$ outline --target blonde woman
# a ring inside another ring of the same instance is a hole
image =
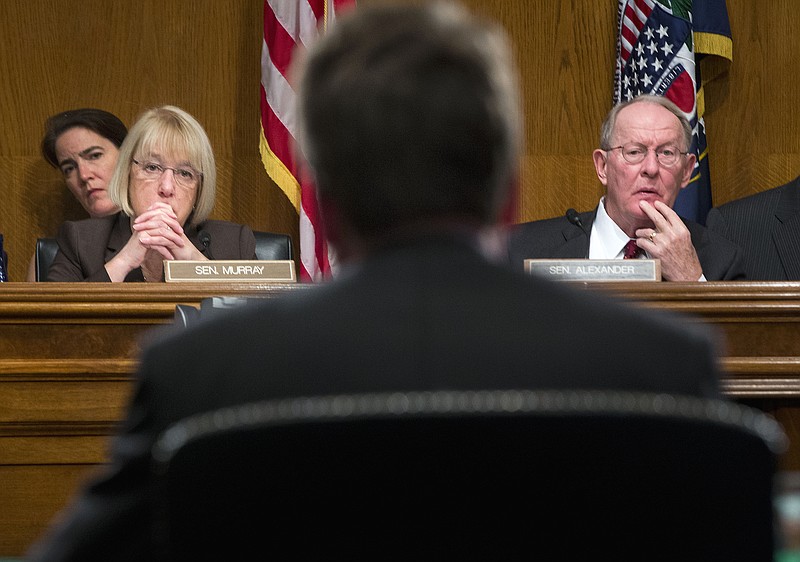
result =
[[[115,171],[108,188],[109,199],[122,210],[110,216],[63,223],[58,236],[59,250],[49,271],[48,281],[158,282],[163,280],[163,260],[256,259],[254,234],[248,226],[207,219],[214,206],[216,177],[215,162],[209,139],[202,126],[190,115],[177,107],[164,106],[146,111],[131,128],[121,147]]]

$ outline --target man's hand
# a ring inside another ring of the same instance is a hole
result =
[[[696,252],[691,240],[690,233],[681,219],[669,206],[660,201],[655,201],[654,206],[646,201],[640,201],[640,207],[652,221],[655,228],[636,229],[637,245],[645,250],[653,257],[661,260],[661,268],[664,279],[671,281],[697,281],[701,279],[703,272]]]

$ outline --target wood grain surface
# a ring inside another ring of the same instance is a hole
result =
[[[106,0],[5,0],[0,11],[0,70],[4,79],[0,94],[0,227],[10,259],[10,279],[21,282],[37,236],[53,236],[62,220],[83,218],[83,211],[66,191],[58,173],[44,162],[39,152],[43,123],[48,115],[69,108],[94,106],[113,111],[129,125],[147,107],[173,103],[194,114],[206,126],[218,159],[219,177],[218,201],[212,217],[246,223],[256,229],[290,233],[297,240],[297,215],[285,196],[266,176],[258,154],[260,65],[263,0],[143,0],[135,2],[110,2]],[[526,150],[521,166],[521,221],[560,215],[568,208],[592,209],[602,192],[591,162],[601,122],[611,104],[616,28],[616,0],[468,0],[464,3],[474,12],[497,21],[509,31],[521,72],[526,120]],[[787,182],[800,173],[800,100],[794,82],[800,56],[800,14],[791,0],[770,0],[769,9],[755,1],[727,0],[734,43],[733,62],[710,70],[720,75],[706,87],[706,121],[714,199],[719,204]],[[384,0],[358,0],[361,6]]]

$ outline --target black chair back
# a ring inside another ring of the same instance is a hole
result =
[[[290,235],[277,233],[254,231],[256,242],[256,257],[260,260],[293,260],[293,247]],[[58,245],[55,238],[38,238],[35,250],[35,281],[46,281],[49,269],[58,250]]]
[[[290,235],[284,234],[258,231],[254,231],[254,235],[256,240],[256,255],[258,260],[289,260],[293,259],[293,249]]]
[[[58,250],[57,240],[54,238],[38,238],[36,242],[34,264],[35,262],[35,279],[37,282],[46,281],[48,272]]]
[[[657,395],[587,392],[485,391],[380,394],[289,399],[244,405],[186,419],[163,433],[153,453],[159,510],[154,537],[165,560],[238,559],[248,553],[297,559],[513,559],[580,560],[610,557],[614,560],[773,560],[772,482],[776,455],[786,444],[778,423],[760,412],[726,402]]]

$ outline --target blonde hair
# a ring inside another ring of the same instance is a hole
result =
[[[213,209],[215,201],[216,175],[215,160],[209,139],[204,129],[196,119],[180,108],[173,106],[164,106],[151,109],[142,114],[131,129],[120,147],[120,152],[115,170],[108,187],[109,199],[131,218],[135,215],[130,200],[130,170],[134,159],[141,161],[154,153],[166,156],[184,155],[190,164],[202,174],[197,190],[194,207],[187,221],[192,227],[206,220]]]

